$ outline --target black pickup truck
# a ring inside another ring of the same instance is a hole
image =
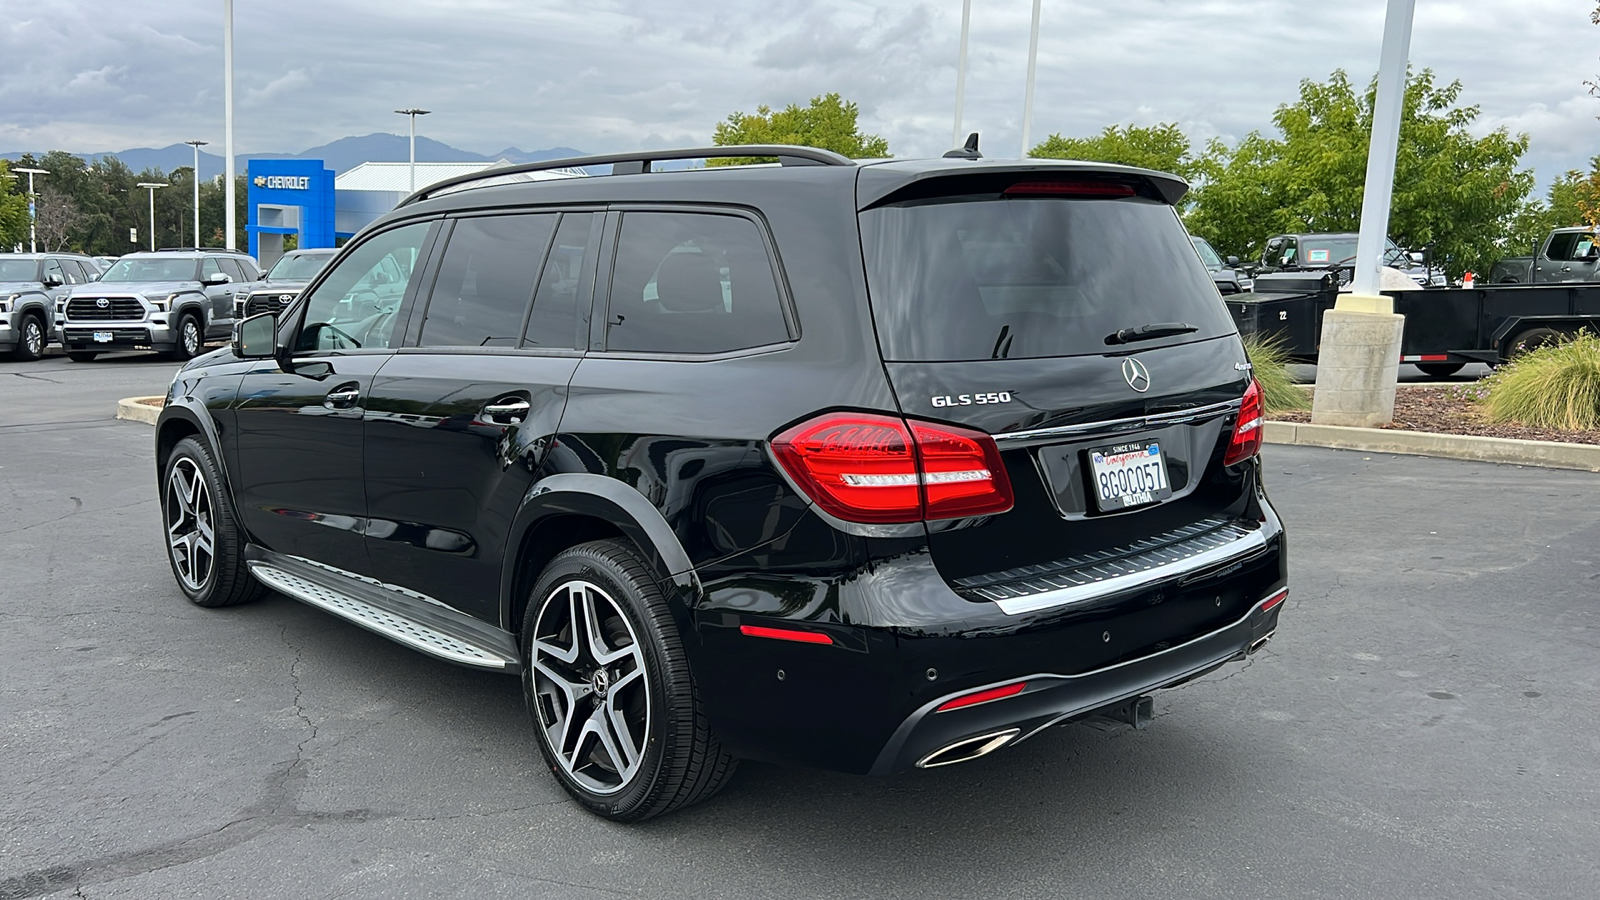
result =
[[[1447,377],[1473,361],[1496,365],[1524,350],[1559,340],[1584,329],[1600,333],[1600,283],[1523,284],[1510,283],[1468,288],[1440,288],[1384,292],[1395,299],[1395,312],[1406,316],[1400,362],[1411,363],[1430,376]],[[1242,333],[1277,337],[1297,362],[1316,363],[1323,313],[1335,305],[1340,279],[1335,271],[1304,271],[1257,275],[1253,292],[1223,298]]]

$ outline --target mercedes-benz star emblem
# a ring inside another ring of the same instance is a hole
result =
[[[99,308],[108,308],[110,304],[109,298],[98,298],[95,305]]]
[[[1125,380],[1132,389],[1141,393],[1148,391],[1150,384],[1150,376],[1146,367],[1135,358],[1130,357],[1123,360],[1121,366],[1122,374]]]

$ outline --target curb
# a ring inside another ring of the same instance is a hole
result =
[[[115,418],[154,425],[163,407],[149,405],[139,401],[156,400],[164,399],[159,396],[125,398],[118,401]]]
[[[1382,429],[1266,421],[1263,440],[1269,443],[1400,454],[1600,472],[1600,445],[1582,444]]]

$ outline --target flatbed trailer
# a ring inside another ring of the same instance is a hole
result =
[[[1400,362],[1417,364],[1426,373],[1440,377],[1452,374],[1471,361],[1497,365],[1524,349],[1553,342],[1586,329],[1600,334],[1600,282],[1577,283],[1495,284],[1465,288],[1434,288],[1383,292],[1395,300],[1395,312],[1405,316]],[[1323,313],[1332,308],[1338,296],[1338,278],[1334,272],[1299,272],[1258,276],[1253,292],[1223,298],[1243,335],[1258,334],[1277,338],[1296,362],[1316,363]]]

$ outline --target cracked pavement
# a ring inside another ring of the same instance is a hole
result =
[[[1265,449],[1266,483],[1290,529],[1292,590],[1278,637],[1253,659],[1155,697],[1156,722],[1144,730],[1063,727],[973,764],[876,780],[749,763],[713,801],[645,826],[610,826],[569,804],[539,763],[516,680],[441,664],[283,597],[222,611],[191,607],[176,589],[161,550],[149,427],[110,419],[117,397],[162,392],[174,365],[127,356],[94,362],[0,363],[0,486],[7,501],[0,561],[0,898],[477,897],[912,898],[966,896],[1405,898],[1581,897],[1600,875],[1600,530],[1599,475],[1281,446]]]

